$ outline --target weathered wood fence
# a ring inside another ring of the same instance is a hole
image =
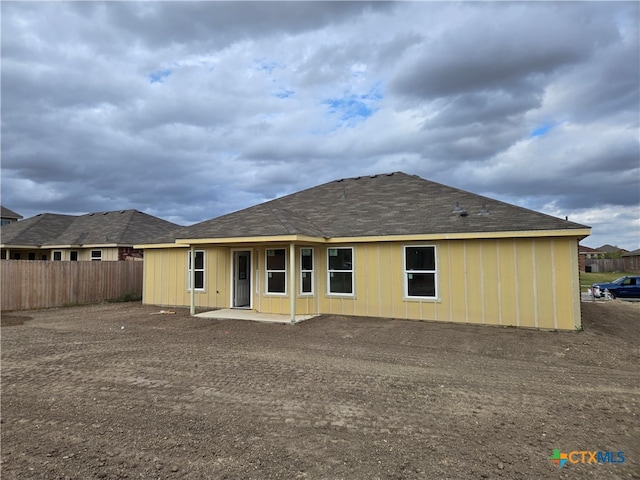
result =
[[[143,261],[107,261],[103,262],[81,261],[48,261],[2,260],[0,264],[0,280],[1,300],[0,309],[4,311],[34,309],[97,302],[121,298],[127,295],[140,297],[142,293],[143,275]]]
[[[590,272],[621,272],[625,271],[625,263],[624,259],[620,258],[621,259],[585,259],[585,271]]]

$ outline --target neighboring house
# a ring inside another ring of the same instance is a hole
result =
[[[23,216],[1,205],[0,206],[1,213],[0,216],[0,227],[5,225],[16,222],[24,217]]]
[[[603,258],[606,252],[596,249],[581,245],[579,245],[578,248],[579,254],[584,256],[587,259],[594,259]]]
[[[580,291],[578,267],[578,241],[589,235],[591,228],[402,173],[393,173],[334,181],[191,226],[139,248],[145,248],[143,302],[147,304],[212,308],[245,308],[267,313],[288,314],[337,314],[571,330],[580,327]]]
[[[604,258],[605,252],[585,246],[579,244],[578,248],[579,260],[579,270],[584,273],[587,269],[587,264],[589,260],[598,259]]]
[[[640,249],[636,249],[636,250],[623,254],[622,258],[624,262],[624,272],[640,272]]]
[[[91,213],[79,216],[45,213],[3,227],[0,246],[2,259],[80,261],[84,260],[109,261],[141,259],[143,255],[143,250],[132,248],[135,244],[142,243],[181,227],[180,226],[153,216],[134,210]]]

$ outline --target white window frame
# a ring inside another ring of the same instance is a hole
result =
[[[202,268],[195,268],[195,273],[196,272],[203,272],[202,286],[201,288],[197,287],[195,289],[196,292],[200,292],[205,291],[206,283],[206,277],[205,273],[206,267],[206,254],[204,250],[195,250],[194,253],[197,259],[198,253],[202,253]],[[190,249],[187,253],[187,292],[191,292],[191,268],[192,264],[191,261],[191,253]],[[193,266],[195,267],[195,261]]]
[[[102,261],[102,250],[91,250],[90,253],[90,257],[91,261]],[[100,254],[100,256],[99,257],[95,256],[94,257],[94,252],[99,252]]]
[[[279,247],[277,248],[269,248],[265,249],[265,295],[284,296],[288,295],[288,280],[287,269],[288,271],[287,249],[283,247]],[[280,250],[284,251],[284,270],[280,270],[268,269],[268,265],[269,251],[275,251]],[[269,273],[284,273],[284,292],[269,292]]]
[[[56,250],[52,251],[52,261],[63,261],[63,252],[59,250]],[[56,254],[60,254],[60,258],[57,260],[56,259]]]
[[[338,296],[355,297],[355,251],[353,247],[328,247],[327,250],[327,296]],[[333,270],[329,268],[330,262],[330,254],[331,250],[351,250],[351,270]],[[335,292],[331,291],[331,273],[351,273],[351,293]]]
[[[410,300],[429,300],[433,301],[438,299],[438,276],[437,247],[436,245],[403,245],[403,266],[404,288],[404,298]],[[432,248],[434,256],[434,270],[407,270],[407,248]],[[417,296],[409,295],[409,274],[434,274],[434,296]]]
[[[311,247],[301,247],[299,260],[300,264],[299,289],[300,295],[303,296],[314,295],[314,285],[315,287],[314,274],[315,262],[314,249]],[[311,252],[311,260],[312,266],[311,270],[303,269],[303,251],[307,250]],[[311,292],[303,292],[303,274],[310,275],[311,283]]]

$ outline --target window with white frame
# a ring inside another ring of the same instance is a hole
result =
[[[353,285],[353,248],[349,247],[341,247],[339,248],[328,248],[327,262],[328,282],[328,293],[332,294],[353,295],[354,290]]]
[[[102,251],[100,250],[92,250],[91,253],[91,260],[94,261],[102,261]]]
[[[62,251],[53,251],[53,261],[61,261],[62,259]]]
[[[286,294],[286,249],[267,249],[265,258],[266,262],[266,293],[277,294]]]
[[[404,262],[405,266],[405,296],[408,298],[437,298],[436,279],[436,251],[435,246],[404,246],[405,256]]]
[[[313,261],[314,263],[313,254],[313,248],[301,248],[300,253],[300,294],[313,294]]]
[[[195,262],[193,262],[194,267],[194,280],[195,290],[204,290],[205,280],[205,263],[204,259],[205,255],[204,251],[195,250]],[[191,251],[187,252],[188,259],[187,272],[187,291],[191,291],[192,266]]]

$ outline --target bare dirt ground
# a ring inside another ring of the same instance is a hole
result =
[[[392,320],[325,316],[294,326],[191,318],[184,309],[173,315],[150,315],[160,309],[135,303],[113,304],[15,313],[2,315],[1,473],[3,479],[90,479],[94,478],[195,479],[289,479],[640,478],[640,304],[613,301],[583,304],[584,332],[560,333]],[[562,452],[603,450],[624,451],[624,464],[566,464],[562,469],[548,461],[555,448]]]

